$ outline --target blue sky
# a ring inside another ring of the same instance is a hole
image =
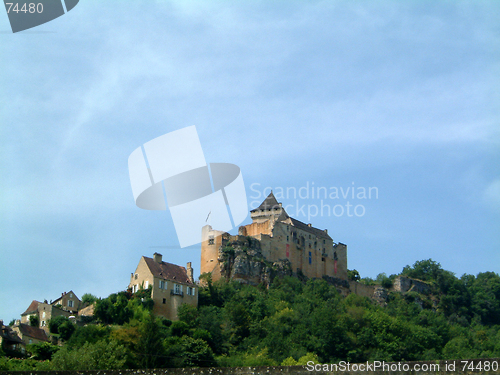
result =
[[[102,2],[82,0],[70,13],[36,28],[12,35],[6,14],[0,17],[0,151],[0,275],[0,320],[18,318],[32,300],[56,299],[62,292],[72,290],[79,296],[88,292],[102,297],[125,288],[141,256],[161,251],[166,261],[183,265],[190,260],[199,274],[200,246],[180,250],[169,211],[144,211],[134,205],[126,163],[131,152],[145,142],[176,129],[196,125],[207,162],[231,162],[241,168],[250,204],[262,199],[263,190],[311,186],[343,189],[376,187],[379,197],[326,199],[282,197],[284,206],[362,205],[364,215],[320,215],[310,218],[300,212],[288,212],[298,219],[328,230],[334,241],[348,244],[348,268],[358,270],[362,277],[398,273],[407,265],[430,257],[458,275],[500,270],[500,129],[499,125],[500,3],[493,1],[373,1],[357,2],[335,1],[154,1]]]

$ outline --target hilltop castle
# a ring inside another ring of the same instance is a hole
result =
[[[328,276],[347,281],[347,248],[345,244],[334,242],[328,233],[327,229],[321,230],[290,217],[282,206],[271,192],[259,207],[250,211],[252,223],[239,228],[238,236],[231,236],[224,232],[213,229],[208,225],[202,228],[201,263],[200,274],[210,273],[214,281],[222,277],[222,258],[219,253],[230,240],[237,240],[239,236],[248,236],[259,240],[262,254],[267,261],[274,262],[285,260],[290,262],[292,272],[297,274],[301,273],[310,278],[320,278],[324,276]]]

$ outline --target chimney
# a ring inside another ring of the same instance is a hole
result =
[[[324,231],[327,235],[328,233],[328,229],[324,229]]]
[[[19,326],[20,325],[20,321],[18,318],[15,322],[15,325]]]
[[[0,330],[3,326],[3,320],[0,320]]]
[[[309,226],[307,227],[312,227],[312,224],[310,223],[306,224]]]
[[[160,264],[162,263],[162,254],[161,254],[155,252],[153,256],[154,261]]]
[[[193,269],[191,265],[193,263],[189,262],[187,264],[187,274],[189,279],[191,283],[194,283],[193,273]]]

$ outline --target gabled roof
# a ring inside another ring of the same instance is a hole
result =
[[[43,329],[36,327],[31,326],[26,324],[20,323],[19,326],[20,333],[24,336],[26,336],[39,340],[44,341],[48,341],[48,339],[47,335]]]
[[[25,312],[20,315],[22,316],[37,312],[38,310],[38,305],[40,302],[33,300],[32,302]]]
[[[64,294],[55,300],[51,302],[52,305],[56,304],[56,302],[60,300],[65,296],[68,294],[72,293],[73,294],[73,298],[77,299],[79,302],[80,300],[72,290],[70,290],[70,291],[66,293],[65,291]]]
[[[317,228],[311,227],[304,223],[300,221],[290,217],[293,226],[297,228],[315,235],[316,236],[320,238],[323,238],[331,240],[333,239],[323,230]]]
[[[261,204],[260,206],[255,209],[254,209],[249,212],[253,212],[261,210],[270,210],[274,208],[280,208],[280,206],[275,197],[272,191],[271,192],[267,197]]]
[[[154,259],[143,256],[144,259],[147,265],[153,276],[167,280],[176,281],[181,283],[194,284],[189,279],[186,269],[184,267],[162,261],[161,263],[156,262]]]

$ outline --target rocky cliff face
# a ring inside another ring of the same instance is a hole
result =
[[[290,262],[286,259],[280,260],[276,262],[269,262],[263,257],[259,241],[251,237],[241,236],[233,236],[219,249],[219,257],[218,259],[220,267],[221,275],[226,278],[253,285],[257,285],[261,283],[268,286],[276,276],[281,276],[292,275],[291,266]]]

